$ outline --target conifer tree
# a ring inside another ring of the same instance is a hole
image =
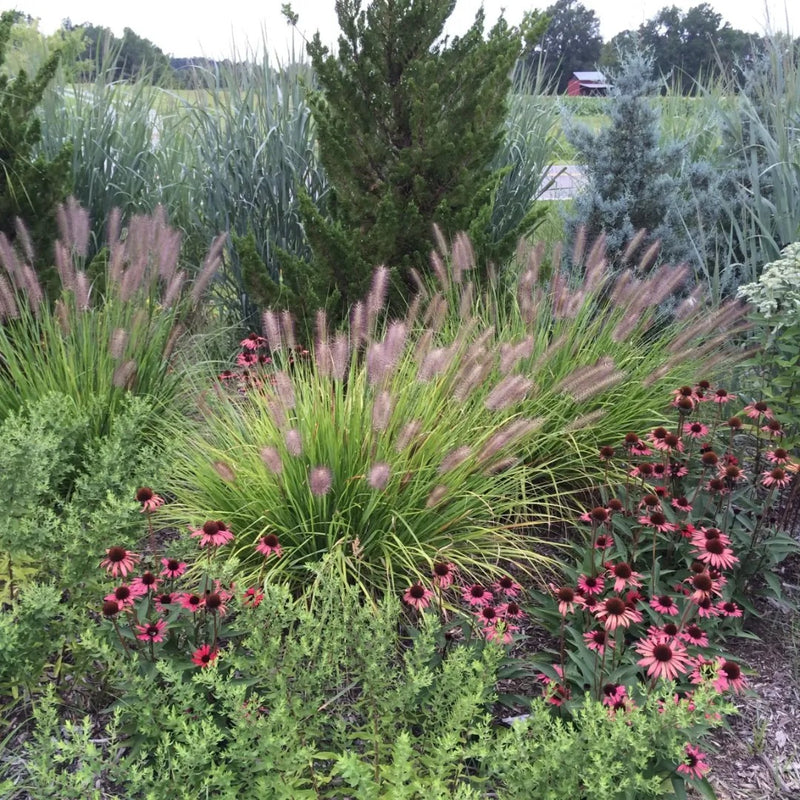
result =
[[[14,78],[0,73],[0,230],[13,240],[15,231],[15,220],[18,216],[26,223],[35,247],[41,250],[54,239],[55,221],[54,213],[56,205],[65,198],[69,190],[69,167],[70,151],[67,145],[52,162],[34,150],[41,140],[40,122],[35,111],[58,66],[61,51],[55,51],[38,70],[32,80],[23,69]],[[4,63],[6,49],[17,12],[4,12],[0,17],[0,66]],[[52,254],[39,251],[38,256],[44,261],[51,260]]]
[[[434,222],[448,237],[463,229],[471,235],[481,264],[488,258],[498,260],[510,253],[518,237],[531,229],[538,215],[531,210],[517,227],[497,242],[489,224],[494,193],[502,176],[489,166],[501,143],[512,69],[531,28],[545,24],[536,14],[528,17],[520,28],[511,27],[501,18],[485,37],[483,11],[479,12],[469,31],[451,40],[441,36],[456,0],[372,0],[363,11],[359,0],[337,0],[336,9],[341,30],[336,56],[323,46],[318,33],[308,47],[319,89],[311,95],[321,159],[333,189],[333,221],[324,218],[308,203],[304,204],[305,227],[314,252],[313,273],[317,293],[334,299],[341,314],[365,291],[373,268],[382,263],[404,275],[409,268],[427,270]]]

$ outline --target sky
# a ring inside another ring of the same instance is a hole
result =
[[[247,54],[266,40],[268,51],[283,61],[291,57],[292,37],[296,53],[303,48],[302,38],[286,24],[279,10],[284,0],[225,0],[213,3],[209,0],[137,0],[131,3],[105,0],[1,0],[0,9],[15,8],[41,20],[40,31],[51,34],[66,17],[74,23],[88,22],[110,28],[118,37],[126,26],[154,43],[166,53],[177,57],[204,56],[218,58]],[[762,33],[768,30],[788,30],[800,37],[800,3],[795,0],[705,0],[733,26],[747,32]],[[608,40],[621,30],[634,29],[652,17],[663,7],[675,5],[686,11],[703,0],[583,0],[583,5],[595,11],[604,40]],[[334,44],[338,33],[333,0],[292,0],[293,9],[300,17],[298,28],[309,40],[318,30],[325,44]],[[547,8],[555,0],[483,0],[488,28],[496,21],[503,8],[508,22],[517,24],[526,10]],[[464,32],[472,22],[482,0],[457,0],[456,9],[448,22],[447,33],[457,35]]]

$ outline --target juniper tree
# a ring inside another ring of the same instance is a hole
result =
[[[13,240],[15,232],[15,219],[20,216],[26,223],[35,247],[54,240],[54,212],[56,204],[65,198],[69,190],[69,148],[65,147],[52,162],[35,151],[41,139],[40,122],[35,112],[46,88],[54,76],[59,62],[60,51],[54,51],[31,79],[22,69],[14,78],[0,72],[0,230]],[[4,12],[0,17],[0,68],[3,64],[12,28],[17,18],[17,12]],[[50,253],[39,253],[40,257],[48,260]]]
[[[530,15],[519,29],[500,19],[485,37],[482,10],[467,33],[451,40],[441,35],[456,0],[372,0],[363,11],[360,0],[337,0],[336,9],[341,31],[335,56],[316,35],[308,46],[318,86],[310,101],[316,124],[320,156],[333,189],[332,220],[324,218],[308,203],[304,204],[305,228],[314,252],[313,270],[307,270],[323,300],[333,292],[341,314],[366,290],[373,267],[382,263],[404,274],[411,268],[426,271],[435,222],[447,237],[468,230],[482,262],[487,258],[499,260],[511,251],[519,236],[532,228],[538,214],[530,209],[518,226],[502,237],[493,238],[490,220],[494,192],[502,175],[488,166],[501,145],[512,69],[531,27],[544,26],[538,15]],[[284,269],[284,275],[291,284],[292,270]]]

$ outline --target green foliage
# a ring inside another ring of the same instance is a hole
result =
[[[577,712],[568,720],[562,720],[549,713],[543,701],[534,701],[529,716],[513,724],[510,732],[494,741],[488,763],[492,777],[502,782],[498,796],[506,800],[585,798],[595,800],[639,800],[643,798],[680,797],[686,795],[672,793],[676,783],[685,794],[682,777],[674,772],[674,763],[683,761],[684,748],[702,711],[712,699],[707,691],[698,691],[694,698],[697,711],[690,710],[688,700],[678,704],[664,703],[652,694],[644,706],[631,709],[625,713],[610,714],[608,708],[586,697]]]
[[[454,8],[450,0],[425,3],[408,0],[398,3],[374,0],[364,12],[356,5],[336,5],[341,31],[338,55],[332,55],[317,36],[308,47],[320,89],[309,97],[316,123],[321,158],[334,190],[331,223],[315,215],[305,219],[316,268],[339,297],[331,308],[340,319],[367,288],[372,269],[381,263],[402,271],[404,280],[410,267],[427,272],[433,222],[449,236],[466,229],[484,256],[501,262],[509,251],[508,240],[528,231],[535,219],[524,213],[514,234],[491,240],[490,219],[500,177],[489,168],[501,145],[511,69],[520,50],[524,30],[509,28],[502,18],[484,39],[482,10],[465,36],[441,42],[442,28]],[[540,25],[538,18],[530,17],[523,27]]]
[[[44,251],[44,243],[50,241],[54,227],[55,206],[66,197],[69,189],[69,146],[64,145],[49,159],[36,152],[41,136],[41,125],[36,112],[46,88],[54,77],[60,58],[60,52],[56,50],[39,68],[32,79],[22,70],[13,78],[0,73],[0,231],[11,238],[15,237],[15,218],[20,217],[29,223],[32,243],[40,251]],[[0,68],[4,62],[6,51],[16,17],[15,12],[7,11],[0,16]]]

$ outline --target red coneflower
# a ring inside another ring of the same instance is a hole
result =
[[[255,366],[258,362],[258,355],[251,352],[245,352],[237,354],[236,362],[238,366],[245,367]]]
[[[601,461],[606,462],[611,460],[614,456],[614,447],[606,445],[600,448],[599,453],[599,457]]]
[[[465,602],[472,606],[481,606],[491,604],[493,600],[493,596],[491,592],[478,584],[474,584],[465,588],[462,592],[462,597]]]
[[[742,617],[743,615],[742,611],[734,601],[721,601],[717,604],[717,608],[721,616],[728,617]]]
[[[217,657],[219,653],[218,649],[213,649],[209,644],[203,644],[196,650],[194,652],[191,659],[193,663],[202,668],[208,667]]]
[[[666,533],[674,530],[676,526],[673,523],[669,522],[663,512],[657,510],[638,518],[638,522],[643,525],[650,527],[661,533]]]
[[[665,437],[669,434],[666,428],[660,426],[653,429],[653,430],[646,434],[646,437],[655,448],[660,450],[664,449],[664,443]]]
[[[771,438],[782,438],[785,434],[782,423],[775,419],[769,419],[766,424],[761,427],[761,430],[768,434]]]
[[[676,639],[670,640],[658,639],[646,639],[637,643],[635,650],[644,657],[636,662],[641,666],[647,667],[647,675],[657,678],[663,678],[667,680],[675,680],[679,674],[686,673],[692,665],[692,661],[683,645]]]
[[[725,389],[719,388],[715,390],[713,398],[713,402],[720,404],[726,403],[730,401],[731,397]]]
[[[780,447],[766,452],[765,456],[767,460],[774,464],[781,465],[786,464],[790,461],[789,452],[785,449]]]
[[[161,562],[163,566],[162,575],[170,579],[174,579],[184,574],[188,567],[188,564],[177,559],[173,558],[162,558]]]
[[[165,503],[164,499],[158,495],[154,493],[150,487],[140,487],[136,493],[136,500],[142,504],[141,513],[149,513],[154,511],[159,507]]]
[[[497,609],[492,605],[485,605],[480,607],[474,615],[481,624],[485,627],[494,626],[502,619]]]
[[[122,584],[115,588],[113,592],[105,596],[104,600],[107,601],[117,602],[121,608],[128,607],[132,607],[137,597],[141,596],[141,592],[134,592],[131,585]]]
[[[596,537],[595,542],[595,549],[603,551],[608,549],[614,545],[614,541],[612,537],[604,534],[601,534]]]
[[[746,682],[739,665],[735,662],[719,659],[717,675],[714,685],[717,690],[721,692],[731,689],[735,692],[739,692],[743,690]]]
[[[734,555],[733,550],[725,546],[723,539],[719,538],[709,538],[701,541],[694,539],[693,544],[696,549],[693,555],[697,559],[718,569],[726,569],[730,568],[740,560]]]
[[[160,642],[164,640],[163,632],[167,625],[166,621],[162,620],[157,621],[145,624],[135,626],[139,632],[136,637],[139,640],[153,642]]]
[[[564,616],[575,611],[575,603],[582,599],[571,587],[565,586],[557,587],[551,584],[550,588],[553,592],[558,602],[558,611]]]
[[[510,619],[519,620],[525,618],[525,613],[517,603],[512,600],[506,603],[497,606],[497,611],[506,619]]]
[[[647,633],[647,637],[655,639],[662,639],[666,641],[669,641],[678,635],[678,626],[673,622],[667,622],[662,627],[654,626],[649,626]]]
[[[172,610],[176,597],[173,593],[169,592],[157,595],[154,600],[156,609],[160,613],[167,613]]]
[[[199,547],[204,547],[208,545],[215,547],[219,547],[233,540],[234,536],[225,523],[219,520],[210,520],[205,522],[200,529],[189,529],[192,537],[200,537]]]
[[[707,436],[709,432],[708,426],[698,421],[694,421],[685,425],[683,430],[685,434],[692,438],[703,438]]]
[[[613,683],[607,683],[602,688],[602,701],[603,705],[614,706],[624,700],[627,695],[626,687],[622,685]]]
[[[709,768],[705,760],[707,756],[694,746],[687,744],[685,748],[685,759],[677,768],[677,772],[682,774],[692,779],[701,779],[707,772]]]
[[[114,546],[106,550],[106,558],[100,562],[100,566],[106,569],[108,573],[115,577],[121,576],[125,577],[132,571],[134,566],[140,559],[140,555],[127,551],[124,547]]]
[[[434,585],[438,586],[442,590],[446,589],[453,584],[457,570],[453,563],[445,562],[435,562],[432,571]]]
[[[772,418],[773,414],[766,403],[762,401],[758,401],[744,406],[743,413],[750,418],[757,419],[763,415],[767,418]]]
[[[277,557],[281,557],[282,553],[282,549],[277,536],[273,532],[261,537],[254,548],[266,558],[273,554]]]
[[[597,619],[602,621],[607,631],[614,631],[618,627],[629,627],[631,623],[641,621],[642,617],[640,612],[629,606],[621,597],[610,597],[596,607],[594,612]]]
[[[178,602],[183,608],[193,612],[193,613],[198,611],[204,606],[204,599],[197,594],[185,592],[177,596]]]
[[[404,602],[420,611],[428,607],[433,596],[433,592],[425,587],[420,583],[416,583],[407,588],[403,596]]]
[[[686,513],[691,511],[693,507],[689,500],[684,496],[679,496],[681,497],[672,498],[671,502],[671,506],[676,510],[680,512]]]
[[[146,571],[132,582],[131,589],[136,595],[143,595],[151,591],[156,591],[158,584],[158,579],[152,572]]]
[[[252,351],[266,345],[266,339],[256,333],[252,332],[244,339],[240,342],[240,346],[248,350]]]
[[[662,595],[651,598],[650,602],[650,606],[659,613],[670,616],[676,616],[679,612],[679,608],[671,596],[667,595]]]

